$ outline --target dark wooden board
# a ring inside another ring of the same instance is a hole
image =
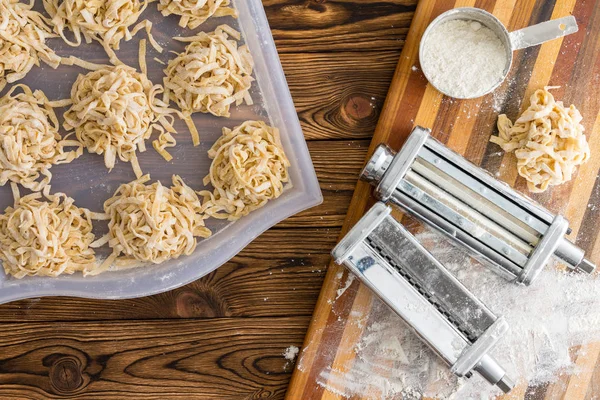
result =
[[[270,399],[283,397],[293,364],[282,356],[287,346],[300,345],[304,336],[303,331],[309,317],[284,317],[280,318],[221,318],[206,320],[172,320],[51,323],[3,323],[0,371],[0,391],[2,398],[54,399],[58,398],[115,399],[189,399],[191,395],[196,399]]]

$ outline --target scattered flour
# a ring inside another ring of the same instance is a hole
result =
[[[434,86],[453,97],[468,98],[481,96],[502,80],[505,67],[508,62],[506,49],[504,45],[492,30],[475,21],[469,20],[451,20],[443,23],[433,29],[426,39],[423,50],[423,57],[420,61],[422,70]]]
[[[417,237],[441,262],[497,315],[504,315],[511,329],[491,351],[491,355],[505,368],[513,379],[535,385],[556,381],[559,374],[588,372],[575,365],[569,352],[574,347],[588,343],[600,341],[600,282],[593,277],[562,272],[548,265],[531,287],[524,287],[506,281],[469,257],[436,233],[426,230]],[[351,314],[352,323],[363,324],[368,317],[363,337],[354,345],[355,359],[341,372],[328,368],[320,372],[317,383],[332,392],[345,398],[356,396],[366,399],[419,399],[426,397],[461,400],[492,399],[501,393],[476,373],[471,379],[459,379],[452,374],[447,367],[408,327],[404,322],[379,300],[375,299],[371,314],[356,321]]]
[[[349,273],[343,287],[337,290],[337,293],[336,300],[340,298],[352,284],[355,278],[355,276]]]
[[[291,362],[293,362],[296,358],[299,352],[299,347],[295,346],[292,345],[285,349],[283,355],[285,359]]]

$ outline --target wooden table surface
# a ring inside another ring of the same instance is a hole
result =
[[[163,294],[132,300],[104,301],[69,298],[30,299],[0,306],[0,399],[44,399],[67,398],[104,399],[283,399],[294,365],[283,357],[284,350],[291,345],[301,346],[313,311],[330,258],[329,253],[336,242],[385,97],[416,6],[416,0],[263,0],[269,21],[324,194],[324,204],[284,221],[261,236],[230,262],[204,278],[184,287]]]

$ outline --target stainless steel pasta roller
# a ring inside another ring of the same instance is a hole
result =
[[[504,369],[487,353],[499,341],[508,329],[508,323],[501,317],[497,317],[478,299],[471,293],[442,265],[398,222],[390,214],[391,209],[382,203],[376,203],[337,245],[332,253],[337,263],[344,265],[383,300],[388,306],[408,323],[421,339],[443,359],[457,376],[470,377],[475,370],[492,384],[496,385],[505,392],[509,392],[515,384],[507,377]]]
[[[531,284],[553,255],[572,269],[589,273],[594,272],[595,264],[585,258],[585,252],[564,237],[570,233],[567,220],[559,215],[554,215],[529,198],[524,196],[431,137],[428,129],[416,126],[402,148],[396,155],[387,145],[379,145],[361,173],[361,178],[376,187],[375,194],[381,201],[393,203],[411,215],[435,228],[471,251],[473,255],[483,260],[497,272],[508,279],[527,285]]]

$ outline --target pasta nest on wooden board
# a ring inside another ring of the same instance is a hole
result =
[[[237,16],[236,10],[232,8],[230,0],[159,0],[158,9],[164,16],[168,16],[172,14],[180,16],[179,26],[193,30],[206,21],[210,17]]]
[[[268,201],[279,197],[284,189],[284,183],[289,181],[288,170],[290,163],[285,154],[281,143],[278,129],[269,126],[263,121],[248,121],[233,129],[223,128],[223,134],[214,144],[208,153],[212,161],[208,175],[204,179],[204,185],[211,183],[214,188],[213,192],[203,191],[198,193],[204,197],[203,206],[203,212],[208,216],[220,219],[236,220],[265,205]]]
[[[147,0],[43,0],[45,10],[50,15],[54,30],[68,45],[76,47],[82,43],[82,39],[89,43],[95,40],[101,43],[114,64],[120,64],[113,50],[119,50],[121,40],[129,41],[138,31],[145,29],[152,45],[160,52],[162,48],[153,38],[151,34],[152,23],[148,20],[137,23],[138,19],[149,3]],[[73,34],[75,40],[70,40],[65,34],[65,30],[70,30]]]
[[[537,193],[545,191],[550,185],[558,185],[571,180],[576,167],[586,162],[590,157],[590,149],[585,135],[580,113],[573,104],[568,108],[564,107],[563,102],[555,100],[552,94],[548,90],[558,87],[546,87],[535,91],[530,100],[530,105],[518,119],[513,123],[503,114],[499,116],[498,122],[499,136],[493,136],[490,140],[502,147],[504,151],[510,152],[514,151],[517,161],[518,174],[527,180],[528,189],[532,192]]]
[[[60,64],[61,59],[53,50],[46,46],[45,42],[47,38],[54,37],[46,19],[40,14],[32,10],[33,0],[30,4],[22,3],[17,0],[0,0],[0,90],[4,89],[7,83],[12,83],[24,78],[34,65],[40,66],[40,60],[56,69]]]
[[[163,92],[162,86],[152,84],[145,74],[138,73],[135,69],[124,65],[113,66],[105,67],[78,77],[71,90],[71,107],[64,115],[64,126],[66,130],[75,129],[77,139],[92,153],[103,154],[106,167],[110,170],[114,167],[116,157],[125,162],[131,162],[137,177],[142,176],[135,150],[146,151],[145,141],[154,131],[174,133],[172,113],[178,113],[168,107],[157,96]]]
[[[209,113],[221,117],[229,117],[231,104],[241,105],[244,101],[249,105],[253,104],[249,92],[252,82],[253,61],[247,46],[238,47],[237,40],[240,40],[240,34],[232,28],[226,25],[221,25],[213,33],[206,33],[202,32],[195,36],[186,38],[176,38],[177,40],[191,43],[186,46],[185,51],[179,54],[169,62],[166,69],[165,88],[171,100],[177,104],[184,114],[188,115],[195,112]],[[230,36],[236,40],[229,40]]]
[[[113,196],[104,203],[104,210],[109,221],[109,233],[92,245],[96,247],[108,243],[114,252],[103,264],[97,273],[104,271],[122,254],[130,261],[160,263],[184,255],[190,255],[197,246],[196,237],[208,238],[212,233],[205,225],[199,197],[179,176],[172,176],[172,188],[162,186],[160,181],[146,186],[151,177],[146,175],[139,179],[120,186]]]
[[[80,156],[83,151],[82,145],[76,140],[62,140],[59,131],[59,123],[50,102],[41,90],[37,90],[33,93],[27,85],[15,85],[9,92],[0,99],[0,185],[4,185],[9,181],[20,184],[33,191],[39,191],[49,184],[52,177],[50,171],[51,165],[68,163]],[[65,147],[76,147],[71,151],[65,152]],[[22,92],[15,95],[14,92],[20,89]]]
[[[15,195],[15,203],[13,207],[8,207],[0,217],[0,257],[5,273],[20,278],[27,276],[49,276],[54,277],[64,274],[71,274],[77,271],[87,274],[94,270],[97,266],[94,250],[89,245],[95,240],[92,231],[92,220],[96,216],[85,208],[75,207],[73,199],[62,193],[49,194],[50,185],[45,187],[43,194],[39,192],[20,197],[16,185],[12,187]]]

